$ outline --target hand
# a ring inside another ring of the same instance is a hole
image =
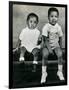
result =
[[[14,48],[16,49],[17,52],[19,48],[19,47]]]
[[[13,53],[17,51],[18,51],[18,47],[14,49],[13,52]]]
[[[49,52],[50,54],[54,55],[53,51],[50,49]]]

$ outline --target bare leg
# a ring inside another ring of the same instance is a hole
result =
[[[26,50],[26,48],[25,47],[21,47],[20,50],[21,54],[20,52],[20,56],[19,61],[24,61],[24,57]]]
[[[49,53],[47,48],[43,48],[42,53],[42,73],[41,80],[41,84],[46,82],[47,72],[47,62]]]
[[[36,70],[36,64],[38,64],[38,60],[37,62],[38,58],[38,54],[40,50],[36,48],[34,49],[33,49],[32,53],[34,57],[33,64],[33,70],[31,71],[35,72]]]
[[[38,54],[40,50],[36,48],[34,49],[33,49],[32,53],[34,57],[33,64],[37,64],[38,62],[37,63],[38,55]]]
[[[63,68],[62,59],[63,61],[62,56],[62,52],[60,48],[58,47],[54,49],[56,54],[58,58],[58,69],[57,76],[58,76],[60,80],[64,80],[63,72]]]

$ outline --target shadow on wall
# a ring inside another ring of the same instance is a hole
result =
[[[20,33],[22,30],[22,29],[26,27],[26,19],[28,14],[32,12],[38,15],[39,19],[38,28],[41,32],[42,30],[42,29],[45,23],[48,23],[48,9],[51,7],[47,6],[36,6],[30,5],[32,6],[28,5],[13,5],[13,48],[17,47],[16,46],[17,41]],[[61,25],[63,33],[64,33],[63,40],[62,48],[63,47],[64,49],[65,45],[65,8],[57,7],[57,8],[59,11],[59,18],[58,23]]]

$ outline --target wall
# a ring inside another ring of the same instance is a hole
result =
[[[38,28],[41,32],[42,30],[42,29],[44,25],[44,24],[48,22],[48,9],[51,7],[47,6],[41,6],[27,5],[20,5],[17,4],[13,5],[13,48],[17,47],[16,46],[17,41],[20,33],[22,29],[26,27],[26,19],[28,14],[32,12],[37,14],[39,17],[39,21]],[[59,15],[60,13],[58,23],[61,25],[63,33],[64,33],[62,46],[64,49],[65,45],[65,8],[63,7],[64,8],[60,7],[57,7],[58,11],[59,9]]]

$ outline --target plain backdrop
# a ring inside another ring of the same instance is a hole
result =
[[[26,22],[28,21],[26,21],[28,14],[33,12],[34,13],[37,15],[38,15],[39,19],[39,23],[38,23],[37,27],[40,31],[41,33],[42,31],[42,29],[45,24],[48,23],[48,9],[53,6],[45,6],[31,5],[27,5],[23,4],[23,5],[18,4],[14,4],[13,7],[13,48],[15,48],[18,40],[19,34],[21,33],[22,29],[26,27],[27,26]],[[55,7],[57,8],[59,12],[59,16],[58,21],[59,25],[61,25],[63,33],[62,48],[65,48],[65,8],[63,7]]]
[[[8,83],[9,71],[8,73],[9,69],[9,66],[8,68],[9,64],[9,2],[8,1],[10,0],[0,0],[0,90],[3,90],[1,89],[6,90],[8,89]],[[58,4],[67,4],[68,6],[68,11],[69,9],[69,1],[67,0],[37,0],[39,1],[35,0],[20,0],[21,1],[30,2],[34,2],[45,3],[49,3],[53,4],[51,3]],[[55,90],[56,88],[56,90],[60,89],[67,90],[69,89],[69,85],[65,86],[56,86],[46,87],[42,87],[38,88],[40,87],[32,88],[25,88],[25,90],[33,90],[31,89],[36,90],[40,90],[44,89],[45,90],[45,89],[50,90]],[[69,83],[69,77],[68,79],[68,85]],[[14,0],[15,1],[19,1],[19,0]],[[68,74],[69,76],[69,72],[68,72],[67,72]],[[68,33],[66,34],[69,34],[69,30]],[[69,16],[69,11],[68,14]],[[69,47],[68,50],[69,52]],[[69,69],[68,68],[68,71],[69,71],[69,70]],[[68,63],[69,64],[69,60]],[[69,66],[67,67],[69,68],[69,67]],[[69,22],[69,19],[68,20]],[[68,37],[69,39],[69,36]],[[69,54],[68,55],[69,57]]]

